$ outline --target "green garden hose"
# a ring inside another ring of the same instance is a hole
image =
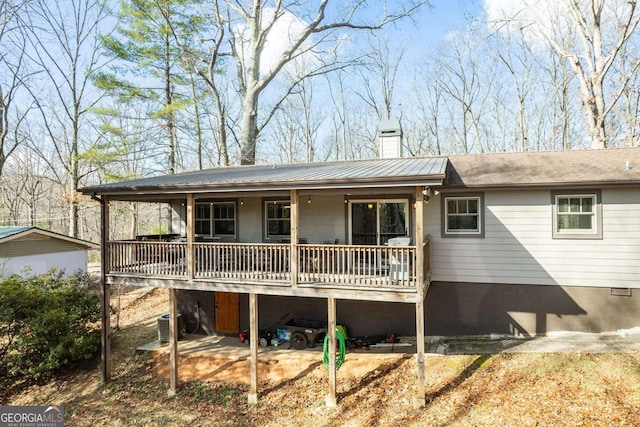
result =
[[[336,369],[339,369],[345,360],[346,350],[346,341],[344,333],[338,328],[336,328],[336,337],[339,343],[339,352],[336,358]],[[324,338],[323,351],[323,362],[326,369],[330,368],[329,367],[329,334],[327,333]]]

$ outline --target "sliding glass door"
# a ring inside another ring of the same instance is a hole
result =
[[[350,239],[350,243],[356,245],[383,245],[387,243],[390,238],[404,236],[408,235],[408,217],[407,212],[408,200],[365,200],[351,201],[349,211]]]

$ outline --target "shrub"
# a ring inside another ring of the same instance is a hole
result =
[[[97,324],[100,314],[100,297],[90,290],[91,281],[86,274],[81,274],[65,277],[59,272],[52,272],[48,274],[25,277],[14,275],[0,281],[0,368],[6,375],[15,376],[21,375],[36,380],[46,379],[58,369],[96,356],[100,349],[100,331]]]

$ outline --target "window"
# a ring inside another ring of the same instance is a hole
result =
[[[195,208],[195,235],[211,236],[211,207],[210,203],[196,203]]]
[[[387,244],[389,239],[398,237],[409,236],[407,225],[408,217],[407,208],[410,202],[406,199],[386,199],[382,200],[376,199],[367,200],[353,200],[349,201],[349,215],[348,220],[349,226],[350,244],[361,245],[383,245]]]
[[[482,195],[446,196],[443,199],[443,237],[450,236],[458,236],[483,237],[483,199]]]
[[[235,202],[198,202],[195,206],[195,234],[206,237],[227,236],[235,236],[236,232],[235,219]]]
[[[291,224],[290,219],[290,201],[271,201],[266,201],[265,204],[266,237],[267,239],[284,236],[289,237],[290,235]]]
[[[228,236],[230,235],[235,236],[235,203],[231,202],[226,202],[224,203],[214,203],[213,224],[214,236]]]
[[[600,196],[599,192],[589,192],[578,193],[554,192],[552,197],[553,211],[553,238],[602,238],[602,226]]]

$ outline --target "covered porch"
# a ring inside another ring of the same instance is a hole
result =
[[[106,270],[110,284],[124,282],[169,279],[210,285],[218,290],[233,291],[247,291],[262,286],[296,287],[305,288],[328,287],[343,290],[383,290],[416,293],[429,277],[429,240],[422,241],[422,247],[410,246],[339,245],[331,244],[240,243],[213,242],[209,243],[163,242],[113,241],[107,242],[107,259]],[[422,260],[421,264],[417,260],[418,255]],[[422,271],[418,274],[419,264]]]
[[[250,336],[258,336],[258,295],[324,298],[327,305],[329,372],[327,406],[336,406],[336,302],[341,300],[395,302],[415,304],[416,322],[416,350],[418,394],[415,398],[417,406],[424,404],[424,299],[430,280],[430,241],[424,232],[425,208],[430,192],[442,184],[446,165],[446,158],[423,158],[294,165],[227,168],[112,184],[82,189],[102,204],[102,270],[104,287],[103,312],[109,311],[109,286],[117,284],[169,288],[170,314],[171,393],[175,392],[178,379],[177,352],[177,290],[227,292],[248,295]],[[112,203],[120,201],[154,203],[171,209],[171,228],[162,234],[111,238]],[[258,401],[258,343],[251,340],[249,351],[251,370],[250,404]],[[106,382],[110,377],[110,328],[106,314],[103,318],[103,375]]]

